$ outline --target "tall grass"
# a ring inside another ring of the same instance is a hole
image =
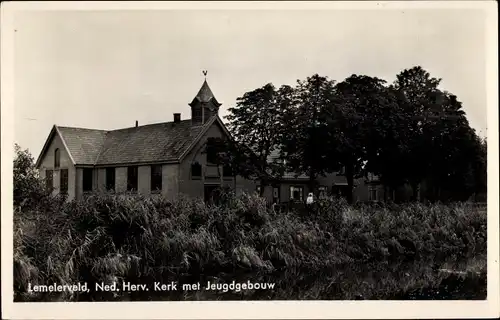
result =
[[[48,208],[45,202],[41,205],[22,209],[16,208],[14,219],[14,269],[15,299],[19,301],[60,299],[70,301],[119,299],[116,293],[65,294],[56,296],[27,294],[27,284],[73,284],[79,282],[96,283],[129,281],[135,283],[150,284],[155,281],[166,282],[186,275],[230,273],[256,271],[265,274],[287,270],[306,269],[311,272],[318,272],[334,265],[355,262],[386,261],[407,257],[452,256],[461,257],[486,253],[486,213],[467,204],[435,205],[412,204],[386,207],[361,206],[354,208],[341,200],[329,199],[319,201],[313,208],[278,214],[268,209],[264,200],[254,195],[241,196],[227,195],[222,203],[216,206],[209,206],[198,200],[181,197],[173,202],[160,198],[148,198],[137,196],[94,195],[79,201],[68,202],[54,201]]]

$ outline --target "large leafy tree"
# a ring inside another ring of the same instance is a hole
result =
[[[330,154],[335,156],[344,168],[348,186],[348,201],[352,203],[352,193],[355,178],[361,175],[366,165],[370,164],[373,170],[380,169],[377,162],[381,154],[387,152],[385,148],[390,141],[399,139],[394,132],[397,121],[394,111],[397,105],[393,97],[384,85],[385,81],[374,77],[356,75],[352,75],[335,86],[335,103],[330,111],[329,130],[333,136],[330,146]]]
[[[283,109],[284,113],[285,131],[281,136],[281,144],[280,149],[282,158],[286,159],[287,168],[297,175],[304,174],[309,175],[309,187],[313,190],[318,176],[338,169],[338,164],[332,159],[336,159],[329,153],[335,149],[328,148],[335,142],[332,141],[333,136],[328,127],[328,111],[332,108],[334,101],[334,81],[316,74],[303,81],[298,80],[294,93],[288,91],[289,94],[294,96],[293,102],[285,105],[289,109]]]
[[[397,77],[393,87],[399,106],[403,110],[402,119],[405,126],[401,128],[402,138],[402,152],[396,158],[403,170],[397,170],[399,176],[411,185],[413,190],[413,199],[418,200],[420,182],[426,181],[427,191],[425,195],[429,200],[465,200],[479,188],[482,173],[481,154],[481,142],[467,120],[461,103],[456,96],[438,88],[441,80],[433,77],[419,65],[410,69],[403,70]]]
[[[477,135],[474,129],[469,124],[462,109],[462,103],[458,101],[457,97],[447,92],[442,92],[441,103],[439,113],[434,117],[438,120],[435,125],[435,129],[430,147],[434,152],[431,159],[430,172],[430,176],[426,181],[431,187],[431,192],[428,196],[433,200],[457,200],[461,201],[466,200],[472,195],[477,192],[481,192],[481,177],[482,155],[483,151],[481,139]]]
[[[229,110],[229,115],[225,118],[229,121],[228,128],[233,136],[231,140],[221,140],[214,142],[217,152],[220,161],[231,166],[234,173],[258,182],[261,186],[261,193],[263,193],[266,186],[270,185],[274,180],[278,179],[281,171],[278,164],[268,160],[278,144],[285,129],[283,125],[283,108],[288,108],[287,104],[291,103],[290,88],[285,86],[277,90],[273,85],[269,83],[262,87],[246,93],[237,99],[237,104]]]
[[[426,70],[419,66],[410,69],[406,69],[398,74],[394,83],[393,87],[397,94],[399,104],[403,111],[403,120],[406,125],[404,132],[405,142],[404,153],[400,158],[401,165],[405,167],[405,177],[412,187],[414,200],[418,199],[420,183],[430,174],[430,160],[434,151],[431,147],[437,119],[434,112],[439,111],[442,96],[438,87],[442,79],[433,78]]]
[[[379,103],[375,105],[366,112],[366,125],[371,129],[366,132],[366,141],[367,145],[366,162],[363,172],[365,174],[369,172],[378,175],[385,188],[384,195],[386,198],[389,190],[394,190],[405,183],[405,173],[407,169],[400,161],[406,150],[405,135],[407,125],[405,120],[406,116],[404,111],[398,103],[398,95],[392,86],[387,87],[383,87],[381,82],[379,82],[377,88]]]

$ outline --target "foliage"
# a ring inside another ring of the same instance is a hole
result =
[[[51,190],[47,190],[43,182],[39,176],[38,171],[35,167],[34,159],[29,150],[23,150],[19,145],[15,144],[15,157],[13,163],[13,187],[14,205],[23,208],[33,208],[38,205],[42,204],[46,204],[46,201],[50,201],[49,197]]]
[[[350,192],[348,200],[352,203],[352,191],[354,179],[360,175],[366,163],[372,164],[372,172],[377,169],[374,165],[381,157],[381,152],[397,139],[397,129],[398,119],[397,106],[393,97],[384,85],[385,81],[380,79],[366,76],[353,75],[336,85],[336,101],[330,121],[330,130],[336,132],[331,144],[335,145],[335,155],[345,169],[345,173]]]
[[[262,87],[246,93],[237,99],[237,105],[229,109],[230,114],[226,117],[229,121],[229,129],[232,133],[234,139],[230,141],[224,140],[216,140],[216,151],[220,162],[230,165],[238,175],[257,181],[263,186],[268,185],[271,181],[279,179],[280,169],[275,163],[270,162],[269,158],[277,145],[283,130],[282,111],[291,102],[288,97],[290,90],[286,85],[277,90],[271,83]]]
[[[350,206],[344,200],[326,199],[318,202],[316,207],[307,212],[292,212],[276,215],[267,208],[264,200],[254,195],[228,196],[218,205],[206,205],[200,200],[184,198],[171,202],[164,199],[125,195],[92,195],[82,200],[62,203],[46,212],[17,208],[15,212],[14,231],[14,260],[16,301],[49,300],[84,300],[144,299],[144,293],[107,293],[91,291],[87,294],[43,295],[27,294],[26,289],[27,283],[35,284],[88,282],[91,288],[97,282],[127,281],[151,285],[155,281],[166,283],[170,280],[176,280],[182,275],[215,275],[223,272],[256,271],[266,274],[274,271],[303,269],[313,272],[338,264],[354,262],[387,261],[403,257],[460,256],[482,254],[486,253],[486,214],[465,203],[446,205],[436,204],[432,205],[414,204],[390,207]]]
[[[405,144],[402,153],[395,157],[399,162],[400,169],[395,170],[404,180],[412,185],[415,199],[417,198],[418,184],[425,180],[429,190],[425,197],[430,200],[465,200],[472,194],[480,190],[480,168],[485,166],[485,158],[481,158],[480,140],[467,121],[462,105],[456,96],[438,88],[441,79],[432,78],[429,73],[420,67],[415,67],[403,71],[398,75],[393,88],[398,93],[399,105],[402,106],[404,123],[408,124],[405,129],[401,127],[404,139],[400,141]]]
[[[288,109],[284,110],[286,123],[286,134],[283,135],[280,144],[281,159],[285,159],[289,170],[297,175],[304,174],[308,175],[310,179],[310,187],[314,189],[314,182],[319,175],[323,175],[339,169],[337,164],[332,160],[335,155],[331,154],[329,146],[332,144],[331,132],[328,127],[328,110],[331,109],[334,102],[333,90],[334,86],[334,81],[316,74],[303,81],[297,81],[297,86],[294,90],[295,100],[295,104],[290,104]]]
[[[310,187],[314,188],[317,177],[343,168],[349,189],[353,189],[354,179],[370,173],[378,175],[385,187],[395,190],[407,184],[412,187],[414,200],[447,201],[461,201],[486,193],[486,152],[485,145],[469,125],[461,103],[456,96],[439,88],[441,80],[433,77],[420,66],[400,71],[393,84],[387,86],[384,80],[364,75],[353,75],[338,83],[317,74],[298,81],[296,87],[284,86],[278,90],[271,84],[247,93],[239,99],[236,107],[230,109],[229,126],[239,144],[221,143],[229,152],[223,153],[225,161],[230,163],[244,176],[261,182],[264,186],[281,178],[285,170],[297,175],[305,174],[309,176]],[[274,149],[280,153],[279,164],[270,160]],[[347,192],[348,200],[352,203],[352,192]]]

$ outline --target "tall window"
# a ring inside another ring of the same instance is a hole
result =
[[[290,199],[296,201],[303,201],[303,187],[301,186],[291,186],[290,189]]]
[[[202,169],[201,165],[197,162],[191,164],[191,176],[194,178],[200,178],[202,174]]]
[[[372,201],[377,201],[377,191],[376,187],[370,187],[369,190],[369,200]]]
[[[151,168],[151,192],[163,190],[162,189],[162,166],[160,165],[152,165]]]
[[[279,187],[273,187],[273,202],[275,203],[279,203],[280,201]]]
[[[206,149],[207,155],[207,163],[212,164],[216,164],[217,162],[217,158],[215,142],[215,138],[210,137],[210,138],[207,139]]]
[[[91,168],[84,168],[83,171],[83,190],[84,192],[88,192],[92,191],[93,187],[93,169]]]
[[[202,120],[202,111],[201,107],[197,106],[193,107],[192,108],[192,120],[196,122],[201,122]]]
[[[106,190],[110,191],[114,191],[115,189],[115,168],[106,168]]]
[[[138,167],[136,166],[131,166],[127,168],[127,190],[130,191],[137,191],[138,187]]]
[[[60,193],[63,194],[67,194],[68,190],[68,169],[61,169],[60,172]]]
[[[232,166],[226,165],[224,165],[223,168],[223,176],[226,177],[233,177],[233,171],[231,167]]]
[[[48,190],[52,190],[53,186],[53,170],[46,170],[46,175],[45,179],[46,187]]]
[[[56,168],[56,169],[60,167],[60,151],[57,147],[57,149],[55,149],[54,154],[54,168]]]

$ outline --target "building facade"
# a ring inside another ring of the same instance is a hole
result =
[[[259,186],[255,182],[233,174],[229,168],[215,164],[207,148],[211,138],[231,137],[218,115],[220,104],[216,99],[205,79],[201,88],[189,105],[191,110],[191,119],[182,120],[179,113],[173,113],[173,121],[139,126],[137,122],[133,127],[115,130],[103,130],[68,127],[54,125],[38,158],[36,165],[49,188],[53,188],[54,194],[65,194],[69,200],[81,198],[84,194],[95,192],[134,193],[146,195],[157,194],[172,200],[181,194],[192,197],[209,198],[214,190],[221,187],[230,188],[238,193],[259,191]],[[305,201],[308,193],[308,176],[286,173],[280,183],[269,187],[265,190],[264,196],[271,202]],[[317,179],[319,196],[334,194],[345,194],[347,183],[345,178],[340,171]],[[383,197],[380,186],[359,179],[354,190],[354,201],[378,200]],[[276,153],[270,157],[270,161],[277,157]]]

